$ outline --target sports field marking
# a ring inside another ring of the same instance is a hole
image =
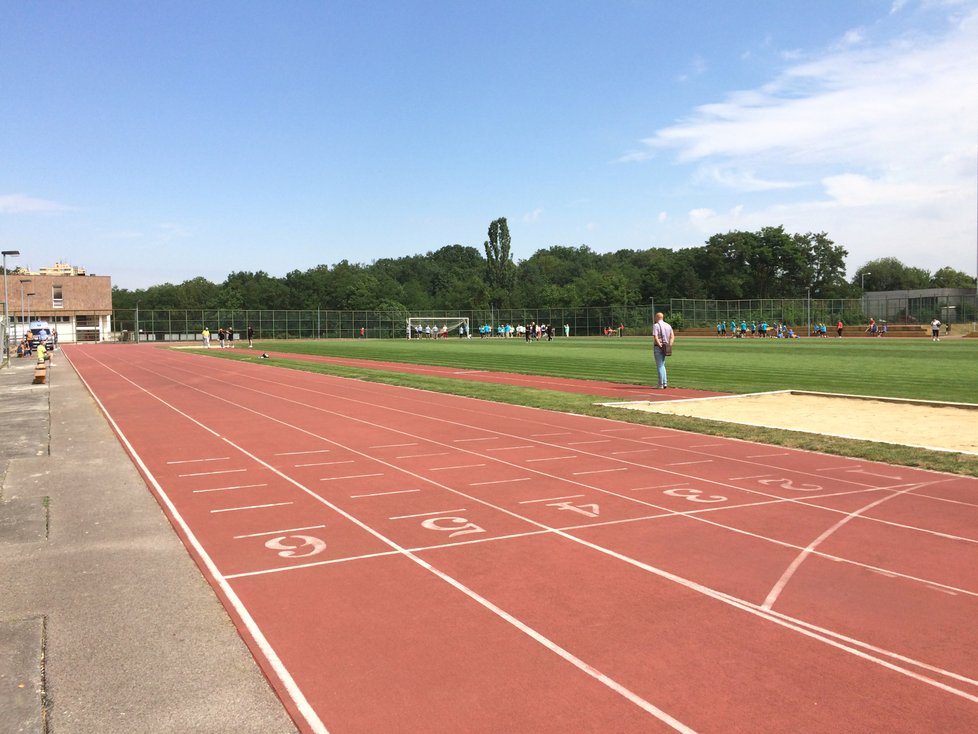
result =
[[[957,596],[956,592],[950,590],[937,587],[927,584],[926,588],[953,596]]]
[[[873,472],[869,472],[861,469],[850,469],[845,471],[848,473],[856,473],[885,479],[894,481],[898,481],[902,479],[902,476],[896,475],[898,476],[887,475]]]
[[[233,536],[234,539],[242,539],[272,535],[276,535],[315,529],[325,528],[326,524],[321,524],[312,526],[293,528],[248,534]]]
[[[927,483],[912,485],[906,488],[891,493],[847,514],[837,522],[822,533],[805,548],[790,564],[769,592],[761,606],[765,610],[771,609],[783,590],[797,570],[801,565],[819,545],[842,527],[865,512],[889,500],[926,485]]]
[[[909,496],[914,496],[938,501],[962,505],[972,507],[978,507],[978,503],[973,503],[930,495],[918,493],[914,492]]]
[[[183,464],[204,462],[219,461],[227,460],[231,457],[214,457],[212,458],[204,458],[180,460],[167,461],[166,464],[168,465]]]
[[[441,456],[450,455],[450,452],[435,452],[433,453],[427,453],[408,455],[402,455],[394,457],[396,461],[397,460],[419,458],[424,458],[436,456]]]
[[[291,505],[295,503],[291,501],[263,504],[248,506],[244,506],[210,510],[209,513],[220,513],[256,509],[262,509],[271,507]]]
[[[484,463],[474,463],[476,464],[458,465],[449,466],[441,467],[432,467],[427,470],[431,471],[441,471],[446,470],[465,469],[469,469],[483,467],[487,465]]]
[[[209,472],[202,472],[186,474],[179,474],[178,477],[181,478],[203,476],[207,476],[234,473],[246,472],[248,469],[230,469],[228,470],[221,470]]]
[[[666,466],[683,466],[701,464],[712,463],[715,461],[712,459],[703,459],[705,460],[700,460],[681,462],[673,462],[664,465]]]
[[[297,468],[323,466],[333,465],[354,463],[354,460],[336,460],[338,461],[319,462],[299,464],[292,465]]]
[[[500,436],[491,436],[487,437],[468,438],[460,439],[454,439],[452,443],[469,442],[481,441],[494,440],[500,440]]]
[[[529,481],[532,477],[525,477],[521,478],[516,478],[512,479],[500,480],[481,482],[470,483],[469,486],[479,486],[501,484],[516,482]]]
[[[573,435],[569,431],[567,432],[542,433],[528,434],[532,437],[547,437],[569,435]]]
[[[744,458],[751,459],[766,458],[790,455],[790,452],[779,452],[778,453],[758,454],[752,455],[748,455]]]
[[[571,455],[569,456],[564,456],[542,457],[528,459],[524,460],[524,463],[542,462],[546,461],[569,460],[577,458],[577,455]]]
[[[641,449],[634,449],[618,451],[610,452],[609,455],[613,456],[633,454],[636,453],[645,453],[654,450],[652,447],[646,447]]]
[[[289,456],[309,454],[322,453],[330,452],[330,449],[316,449],[314,450],[297,451],[289,452],[283,452],[272,454],[275,456]]]
[[[549,502],[559,500],[565,500],[583,497],[587,495],[580,494],[578,495],[565,496],[531,500],[521,501],[517,504],[527,504],[545,502]]]
[[[193,490],[193,493],[205,493],[212,492],[233,490],[247,488],[265,487],[269,485],[266,483],[258,483],[256,484],[251,484],[222,487],[206,489]]]
[[[351,495],[350,498],[352,499],[374,497],[400,494],[415,493],[420,492],[420,489],[409,489],[407,490],[398,490],[385,492],[381,492],[358,495]]]
[[[689,448],[694,449],[725,447],[730,444],[720,443],[709,443],[707,444],[694,444],[689,446]]]
[[[384,473],[367,473],[369,474],[351,475],[336,477],[332,477],[320,478],[319,481],[334,481],[350,479],[354,479],[384,476]]]
[[[418,445],[417,441],[412,443],[387,444],[381,445],[376,445],[368,447],[370,449],[395,448],[407,447],[414,446]]]
[[[640,487],[633,488],[626,491],[639,491],[648,490],[663,489],[678,488],[688,486],[689,483],[669,483],[662,485],[655,485]]]
[[[841,643],[808,629],[795,621],[781,615],[777,615],[772,612],[765,612],[754,605],[721,592],[717,592],[701,585],[656,568],[632,558],[595,544],[566,534],[554,528],[555,533],[609,556],[620,559],[625,562],[681,584],[717,599],[723,600],[732,605],[761,617],[775,622],[789,629],[797,631],[801,634],[820,640],[830,645],[846,651],[858,657],[875,662],[884,667],[895,671],[919,681],[924,682],[945,691],[978,703],[978,697],[951,687],[943,683],[898,666],[865,653],[860,650]],[[305,433],[311,432],[254,410],[249,408],[243,408],[248,411],[259,415],[274,422],[283,424]],[[192,390],[206,394],[219,399],[224,400],[218,396],[183,383],[177,383]],[[522,518],[532,524],[542,527],[548,527],[527,518]],[[245,453],[261,463],[261,460],[255,457],[242,448],[234,446]],[[165,403],[157,396],[144,389],[140,388],[159,401]],[[173,382],[178,382],[171,377],[153,373]],[[104,367],[118,375],[119,373],[103,363]],[[451,488],[444,487],[450,491],[456,492],[462,496],[467,496]],[[283,477],[300,487],[298,483],[284,475]],[[444,575],[433,568],[432,572],[440,576]],[[167,404],[172,409],[186,415],[174,407]],[[498,508],[509,514],[515,514],[508,511],[503,508]],[[362,526],[370,532],[375,532],[367,526]],[[758,495],[763,493],[745,489]],[[485,504],[489,504],[475,498],[470,498]],[[268,466],[272,471],[276,471],[274,467]],[[355,522],[362,525],[354,518],[350,518]],[[590,676],[592,673],[583,668]],[[819,509],[826,509],[813,504]],[[348,419],[355,420],[347,416],[343,416]],[[424,476],[419,478],[424,480]],[[320,499],[325,503],[327,501]],[[334,508],[341,512],[338,508]],[[146,371],[153,372],[147,369]]]
[[[769,474],[762,474],[760,475],[753,475],[738,477],[729,477],[726,481],[741,481],[753,479],[759,479],[769,477],[773,475]]]
[[[463,508],[459,509],[445,510],[440,511],[420,513],[407,515],[389,517],[388,519],[393,520],[406,519],[418,517],[422,517],[440,515],[446,515],[452,513],[466,512],[467,508]]]
[[[623,432],[630,431],[639,430],[640,427],[636,426],[630,426],[628,427],[599,429],[599,432]]]
[[[500,451],[507,451],[523,449],[530,448],[538,448],[537,444],[525,444],[523,445],[510,446],[502,447],[494,447],[483,449],[487,452]]]
[[[630,470],[630,467],[620,467],[618,468],[613,468],[597,470],[593,470],[574,472],[573,471],[572,476],[580,476],[598,474],[616,472],[626,471]]]
[[[572,446],[612,442],[612,439],[594,439],[594,440],[567,442],[564,444],[567,446]]]

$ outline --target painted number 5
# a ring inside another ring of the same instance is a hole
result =
[[[271,539],[265,543],[265,547],[278,552],[279,556],[287,558],[302,558],[316,555],[326,549],[326,541],[312,536],[296,535],[294,536],[283,536]]]
[[[449,532],[449,538],[453,538],[459,535],[474,533],[480,533],[487,532],[482,528],[464,518],[454,517],[437,517],[424,520],[421,524],[424,528],[432,530],[445,531]]]

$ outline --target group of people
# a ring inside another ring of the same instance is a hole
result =
[[[218,328],[217,337],[220,348],[234,348],[235,332],[231,326]],[[201,334],[202,342],[204,347],[211,348],[211,333],[208,327],[203,327]],[[250,324],[247,328],[248,347],[253,347],[254,329]]]
[[[42,361],[46,356],[49,360],[49,355],[45,354],[49,344],[51,349],[56,349],[58,341],[57,329],[53,329],[50,334],[43,329],[36,333],[31,330],[28,330],[18,344],[15,355],[19,358],[30,356],[36,352],[38,356],[38,361]]]
[[[523,338],[526,342],[542,340],[552,341],[557,334],[557,327],[552,324],[538,324],[534,322],[514,325],[508,323],[499,325],[494,328],[489,324],[483,324],[479,329],[480,338],[489,338],[494,336],[502,338]],[[570,325],[565,323],[563,327],[564,337],[570,337]]]
[[[799,338],[791,326],[781,322],[770,325],[764,320],[759,323],[755,321],[748,322],[743,319],[739,324],[734,321],[729,322],[729,326],[725,321],[717,321],[716,330],[717,337],[744,338],[750,337],[767,338]]]
[[[423,327],[419,324],[414,325],[414,338],[423,339],[449,338],[449,328],[447,324],[440,326],[427,324]],[[458,326],[458,334],[459,338],[463,338],[467,336],[466,328],[464,322]],[[408,338],[412,337],[410,326],[408,328]]]

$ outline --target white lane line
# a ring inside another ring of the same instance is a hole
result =
[[[457,509],[439,511],[422,513],[413,514],[401,516],[394,516],[388,518],[391,520],[405,519],[438,515],[445,515],[451,513],[467,512],[465,508]]]
[[[337,461],[321,462],[298,464],[293,465],[295,468],[306,467],[325,466],[330,465],[345,464],[354,463],[354,460],[339,460]]]
[[[645,453],[654,450],[652,446],[640,449],[624,450],[620,451],[610,452],[609,456],[610,455],[614,456],[631,454],[638,453]]]
[[[678,488],[688,486],[690,483],[669,483],[669,484],[645,486],[646,487],[637,487],[627,491],[657,490]]]
[[[384,476],[384,473],[369,473],[371,474],[351,475],[336,477],[332,477],[322,478],[318,481],[333,481],[349,479],[353,479],[373,477]]]
[[[330,449],[318,449],[316,450],[295,451],[291,452],[283,452],[272,454],[275,456],[289,456],[310,454],[323,453],[330,452]]]
[[[461,465],[457,465],[442,467],[433,467],[428,470],[430,471],[437,471],[459,469],[468,469],[482,467],[487,465],[483,463],[478,463],[476,464]]]
[[[210,513],[222,513],[242,510],[259,509],[280,506],[292,505],[295,502],[289,501],[288,502],[284,502],[264,504],[248,506],[236,507],[210,510]]]
[[[926,484],[916,483],[901,490],[897,490],[862,507],[847,514],[821,534],[799,553],[786,569],[780,578],[774,585],[761,605],[762,611],[771,609],[785,587],[800,566],[824,540],[830,537],[844,525],[866,512],[891,499],[928,485]]]
[[[727,479],[726,481],[739,481],[751,479],[757,479],[772,476],[769,474],[763,474],[761,475],[755,475],[739,477],[732,477]]]
[[[532,448],[539,448],[535,445],[516,445],[518,446],[496,447],[492,447],[483,450],[487,452],[494,451],[505,451],[521,449]]]
[[[519,478],[503,480],[499,480],[483,482],[470,483],[469,486],[476,486],[493,485],[497,484],[517,482],[528,481],[532,478],[529,477],[525,477],[523,478]]]
[[[863,474],[869,476],[877,477],[889,480],[898,481],[903,478],[900,476],[894,476],[871,472],[866,471],[861,469],[850,469],[845,471],[848,473],[852,473]]]
[[[790,455],[790,452],[778,452],[780,453],[775,453],[752,455],[748,455],[744,458],[750,459],[765,458]]]
[[[854,470],[852,468],[843,465],[841,466],[834,466],[821,468],[817,468],[813,471],[817,472],[836,471],[841,471],[845,472]]]
[[[723,443],[709,443],[707,444],[699,444],[691,445],[687,448],[693,448],[697,449],[704,448],[723,447],[728,446],[731,444]]]
[[[370,449],[391,448],[402,447],[414,446],[418,445],[417,441],[412,443],[404,443],[392,444],[378,445],[367,447]]]
[[[550,498],[522,501],[518,504],[527,504],[560,500],[564,500],[568,499],[579,498],[587,495],[579,494],[581,495],[576,495]]]
[[[319,525],[270,531],[233,536],[233,539],[242,539],[272,535],[277,535],[303,531],[323,528],[327,527],[323,524]]]
[[[629,467],[623,467],[619,468],[615,468],[599,470],[593,470],[578,472],[573,472],[572,475],[575,476],[589,475],[614,472],[627,471],[631,468]]]
[[[639,430],[640,427],[634,426],[629,427],[615,428],[599,429],[599,432],[609,432],[626,431],[630,431]]]
[[[410,489],[408,490],[400,490],[356,495],[350,496],[351,499],[373,497],[399,494],[406,493],[413,493],[420,492],[420,489]]]
[[[434,453],[428,453],[409,455],[404,455],[393,457],[397,460],[403,459],[424,458],[428,457],[450,455],[451,452],[436,452]]]
[[[207,476],[223,474],[246,472],[248,469],[232,469],[230,470],[223,470],[208,472],[203,472],[177,475],[180,478],[202,476]]]
[[[926,588],[953,596],[957,596],[957,593],[949,589],[946,589],[927,584],[926,583]]]
[[[245,488],[265,487],[269,485],[266,483],[258,483],[256,484],[237,485],[224,487],[205,489],[195,490],[191,493],[206,493],[211,492],[233,490]]]
[[[712,459],[702,460],[682,462],[675,462],[665,465],[668,466],[681,466],[710,463],[714,463]]]
[[[607,443],[612,442],[612,439],[595,439],[597,440],[580,441],[570,442],[566,442],[565,446],[572,446],[592,444],[601,443]]]
[[[527,463],[540,462],[547,461],[566,460],[578,458],[577,455],[570,455],[566,456],[542,457],[523,460]]]
[[[205,458],[182,460],[167,461],[166,464],[169,465],[182,464],[206,462],[228,460],[231,458],[229,457],[215,457],[213,458]]]
[[[557,432],[553,433],[542,433],[530,434],[531,437],[546,437],[557,436],[572,435],[572,432]]]
[[[488,437],[467,438],[461,439],[454,439],[452,443],[465,442],[483,441],[496,440],[500,440],[500,436],[492,436]]]

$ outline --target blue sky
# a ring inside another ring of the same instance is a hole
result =
[[[507,216],[518,260],[551,245],[587,245],[596,251],[699,246],[713,233],[783,224],[790,232],[824,232],[849,251],[848,270],[885,255],[932,271],[946,264],[974,275],[978,250],[978,0],[665,1],[298,2],[106,2],[0,3],[0,245],[23,252],[17,263],[35,268],[66,259],[129,289],[202,276],[219,283],[232,271],[263,270],[277,276],[345,259],[357,262],[422,253],[455,243],[481,248],[491,219]]]

